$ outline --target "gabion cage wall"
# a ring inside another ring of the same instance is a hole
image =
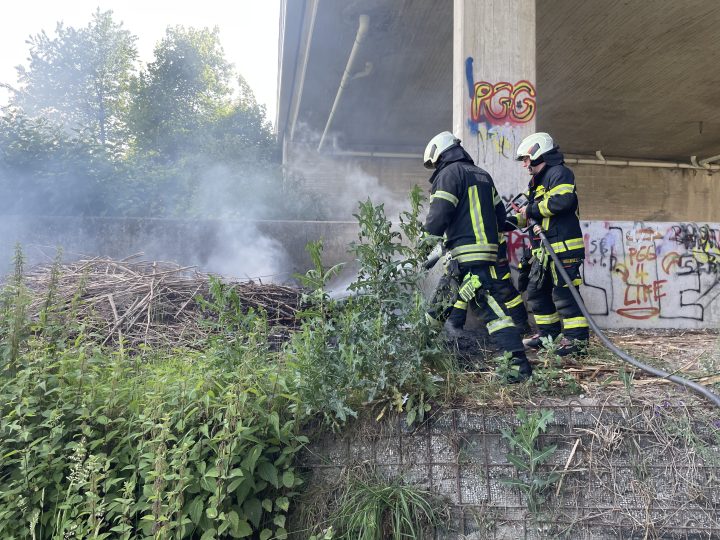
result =
[[[305,457],[311,486],[333,486],[346,468],[363,464],[372,466],[379,475],[389,478],[401,477],[406,483],[426,488],[448,499],[452,515],[447,529],[434,532],[437,539],[477,539],[560,538],[585,539],[648,538],[681,539],[720,538],[720,413],[710,409],[665,403],[659,406],[638,408],[576,405],[541,407],[552,410],[555,418],[539,441],[540,448],[557,443],[557,449],[542,470],[564,471],[560,482],[550,488],[541,513],[530,515],[521,490],[506,485],[501,479],[518,477],[518,470],[508,461],[509,443],[502,437],[502,428],[514,429],[518,422],[513,409],[486,409],[475,411],[452,409],[437,412],[422,425],[412,429],[407,427],[403,416],[380,422],[364,421],[340,438],[329,436],[311,445]],[[530,414],[534,408],[524,407]]]

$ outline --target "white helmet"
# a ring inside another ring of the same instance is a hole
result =
[[[453,146],[462,142],[449,131],[445,131],[438,134],[431,139],[427,145],[424,154],[423,162],[425,167],[429,169],[434,169],[441,154]]]
[[[554,149],[555,147],[553,139],[548,133],[539,132],[528,136],[522,140],[518,147],[516,160],[521,161],[527,156],[533,161],[537,160],[542,155]]]

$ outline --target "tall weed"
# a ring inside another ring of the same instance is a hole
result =
[[[437,394],[440,378],[430,369],[434,363],[444,358],[446,353],[438,346],[437,336],[426,322],[424,300],[418,286],[423,277],[421,253],[415,248],[420,242],[421,229],[418,217],[423,205],[419,189],[411,192],[411,209],[400,216],[399,231],[395,229],[385,214],[383,205],[375,205],[369,200],[360,204],[358,213],[359,239],[350,246],[358,265],[358,275],[348,288],[353,294],[341,303],[331,299],[326,291],[327,282],[335,270],[323,268],[321,260],[321,243],[309,246],[316,266],[302,280],[312,291],[305,299],[310,305],[305,312],[301,331],[294,336],[288,351],[291,364],[296,370],[299,395],[306,414],[322,413],[331,425],[338,427],[351,416],[355,416],[359,407],[368,402],[380,402],[408,412],[408,421],[422,420],[429,407],[429,400]]]
[[[139,362],[127,350],[103,348],[85,334],[44,339],[43,330],[54,330],[52,301],[45,307],[46,319],[35,323],[35,336],[30,332],[20,266],[3,294],[2,335],[16,338],[16,346],[8,348],[0,388],[0,538],[203,538],[230,537],[284,538],[287,534],[285,521],[290,502],[301,481],[294,467],[294,457],[308,440],[298,433],[297,398],[277,354],[257,344],[266,342],[263,314],[242,312],[241,306],[226,301],[232,294],[221,284],[216,285],[210,303],[227,311],[222,314],[228,330],[200,352],[184,350],[156,351]]]

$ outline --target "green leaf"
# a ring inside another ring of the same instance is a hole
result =
[[[273,506],[272,500],[267,498],[262,501],[262,506],[268,513],[272,512]]]
[[[244,473],[242,469],[240,468],[233,468],[228,474],[228,478],[236,478],[234,477],[242,478],[244,477]]]
[[[289,488],[293,486],[295,478],[293,472],[288,470],[283,473],[282,478],[282,482],[285,487]]]
[[[557,448],[557,445],[551,445],[551,446],[544,448],[540,453],[535,455],[532,460],[534,464],[540,464],[544,462],[552,456],[555,452]]]
[[[259,444],[252,449],[241,463],[242,468],[246,470],[252,475],[255,469],[256,463],[262,453],[264,446]]]
[[[237,527],[231,530],[231,535],[235,538],[243,538],[252,535],[253,530],[252,529],[248,522],[244,520],[240,520]]]
[[[240,485],[244,482],[245,482],[245,478],[235,478],[235,479],[231,481],[228,485],[227,489],[228,493],[234,493]]]
[[[216,529],[212,528],[206,531],[203,534],[200,539],[201,540],[214,540],[217,532]]]
[[[260,536],[260,540],[269,540],[272,536],[272,532],[271,530],[266,528],[261,531]]]
[[[416,409],[413,408],[407,412],[406,421],[407,425],[410,426],[413,424],[416,418],[417,413]]]
[[[288,497],[278,497],[275,501],[275,506],[281,510],[287,512],[289,509],[289,501]]]
[[[213,493],[217,490],[217,482],[215,478],[204,476],[200,478],[200,484],[203,489],[208,492]]]
[[[214,519],[217,518],[218,514],[217,508],[213,507],[208,507],[205,512],[207,517],[210,519]]]
[[[253,525],[254,527],[258,528],[260,524],[263,509],[260,500],[254,497],[253,497],[246,500],[242,506],[244,512]]]
[[[276,515],[273,519],[273,523],[279,527],[284,527],[285,525],[286,520],[286,516],[282,514],[278,514],[280,515]]]
[[[227,519],[233,529],[236,529],[239,525],[240,520],[238,515],[236,511],[232,510],[228,513]]]
[[[270,424],[274,429],[274,432],[277,437],[280,437],[279,421],[279,417],[277,412],[276,411],[272,411],[269,416],[268,420]]]
[[[192,501],[188,507],[187,511],[192,521],[195,525],[199,524],[200,520],[202,516],[203,506],[203,501],[204,497],[200,496],[196,496]]]
[[[507,454],[506,456],[509,462],[517,469],[523,471],[530,471],[530,465],[513,454]]]
[[[522,491],[526,491],[529,489],[529,485],[520,480],[516,479],[508,478],[501,478],[500,481],[503,485],[510,487],[515,487],[521,489]]]
[[[270,483],[275,487],[279,487],[277,472],[276,467],[272,463],[266,462],[262,462],[258,467],[258,473],[261,478],[266,481]]]

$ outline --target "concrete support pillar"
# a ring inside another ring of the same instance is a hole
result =
[[[491,174],[501,195],[507,198],[525,190],[529,177],[514,159],[517,146],[522,139],[535,131],[536,105],[535,75],[536,71],[535,0],[454,0],[453,99],[453,129],[477,164]]]

